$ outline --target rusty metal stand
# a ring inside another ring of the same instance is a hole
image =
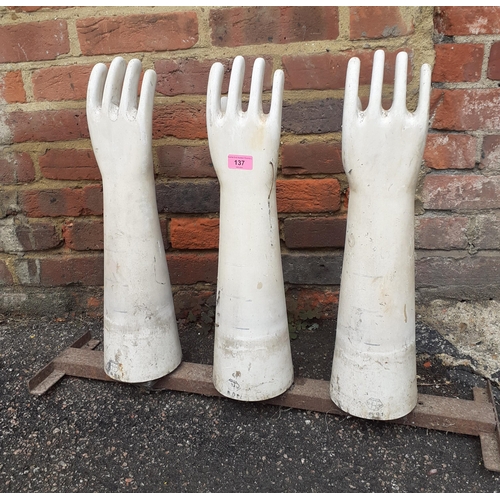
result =
[[[419,394],[416,408],[407,416],[389,422],[395,424],[400,424],[480,437],[484,468],[500,473],[500,429],[491,386],[488,381],[487,389],[473,388],[474,401]],[[91,333],[86,333],[35,375],[28,383],[29,393],[40,396],[65,376],[70,376],[112,382],[117,382],[107,376],[103,367],[103,352],[92,350],[101,342],[91,338]],[[329,381],[304,378],[297,378],[291,388],[283,394],[264,403],[343,416],[348,415],[338,408],[329,397]],[[156,381],[150,390],[172,390],[210,396],[223,396],[214,389],[212,381],[212,367],[208,365],[183,362],[174,372]]]

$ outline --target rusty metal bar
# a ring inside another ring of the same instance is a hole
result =
[[[479,434],[484,465],[486,469],[498,472],[500,472],[500,429],[493,395],[490,382],[486,389],[476,388],[473,389],[474,397],[474,401],[485,403],[493,405],[496,423],[495,429],[491,432],[482,432]]]
[[[57,365],[58,357],[43,368],[33,377],[28,382],[28,387],[30,394],[39,395],[43,394],[67,374],[64,369]],[[91,333],[87,332],[73,343],[69,348],[80,350],[94,349],[101,341],[94,339],[91,338]]]
[[[500,472],[500,430],[491,385],[487,389],[473,388],[474,400],[467,400],[419,394],[416,408],[408,416],[387,422],[480,437],[484,464],[488,470]],[[104,370],[103,352],[91,350],[100,342],[91,339],[88,333],[65,350],[32,378],[28,383],[30,394],[41,395],[65,375],[104,381],[116,381],[107,376]],[[283,394],[264,403],[337,415],[347,415],[330,400],[328,381],[303,378],[296,378],[291,388]],[[156,381],[149,389],[154,390],[170,390],[193,393],[202,395],[224,397],[214,387],[212,381],[212,366],[200,364],[183,362],[174,372]]]

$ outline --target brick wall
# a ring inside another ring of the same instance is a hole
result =
[[[101,179],[91,148],[85,114],[86,87],[91,68],[98,62],[109,62],[117,55],[141,58],[144,68],[154,68],[159,76],[154,110],[153,141],[158,203],[178,317],[213,307],[217,267],[219,185],[209,156],[205,123],[205,97],[209,68],[217,60],[228,68],[236,54],[247,59],[247,92],[252,61],[259,55],[267,61],[265,89],[270,91],[273,71],[281,67],[285,73],[285,91],[277,193],[288,308],[292,316],[307,310],[333,317],[338,297],[348,201],[348,187],[341,160],[341,123],[343,90],[347,61],[354,55],[362,59],[360,96],[367,101],[373,51],[379,47],[387,50],[385,104],[390,105],[395,56],[402,48],[409,52],[408,107],[417,104],[419,67],[425,62],[434,65],[431,126],[416,201],[417,282],[419,302],[435,297],[482,298],[500,297],[500,218],[500,105],[500,10],[496,7],[342,7],[0,7],[0,217],[0,313],[60,314],[84,311],[94,314],[102,313],[103,236]]]

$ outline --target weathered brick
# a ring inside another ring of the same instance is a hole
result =
[[[282,113],[282,128],[287,132],[291,132],[297,134],[320,134],[340,131],[342,123],[343,101],[339,99],[327,98],[321,100],[292,103],[284,103]]]
[[[285,283],[305,285],[339,285],[340,281],[343,258],[343,253],[297,253],[287,253],[282,255],[283,274]]]
[[[500,176],[494,176],[488,177],[481,175],[427,175],[424,180],[422,197],[423,203],[425,209],[447,210],[464,209],[477,209],[500,208]]]
[[[73,316],[83,314],[95,317],[102,317],[102,287],[70,286],[55,287],[51,288],[36,286],[29,287],[25,286],[4,286],[0,298],[0,313],[5,315],[14,314],[20,314],[27,317],[63,317],[68,314]]]
[[[281,213],[299,213],[310,212],[315,213],[336,211],[340,209],[340,185],[338,179],[278,179],[276,184],[277,202],[278,211]]]
[[[40,285],[49,287],[79,284],[89,286],[103,286],[103,280],[104,272],[103,253],[89,256],[59,255],[56,257],[49,257],[41,259],[36,259],[39,263],[39,269]]]
[[[446,217],[426,216],[417,218],[415,222],[415,247],[419,249],[440,249],[447,250],[467,248],[468,243],[467,234],[469,219],[464,216],[452,216]]]
[[[62,227],[62,232],[66,247],[77,251],[104,250],[104,229],[102,219],[87,219],[77,218],[72,220],[66,221]],[[165,249],[168,249],[167,232],[167,220],[161,219],[160,224]]]
[[[156,190],[158,210],[159,212],[175,214],[193,214],[214,213],[219,211],[219,184],[217,180],[198,181],[171,181],[165,184],[158,184]]]
[[[10,190],[2,189],[0,192],[0,219],[10,215],[16,214],[19,210],[18,201],[18,194],[17,190]]]
[[[286,175],[311,174],[335,174],[343,172],[341,146],[340,142],[321,143],[312,143],[286,144],[282,146],[281,163],[282,173]]]
[[[92,149],[49,149],[43,155],[39,157],[40,170],[44,177],[49,179],[64,180],[101,180],[101,175]]]
[[[193,250],[197,249],[202,250],[218,248],[219,238],[219,219],[205,218],[173,218],[170,222],[170,239],[172,248],[179,249],[189,249]]]
[[[4,286],[7,285],[12,285],[13,283],[13,279],[12,274],[9,269],[6,263],[2,260],[0,260],[0,285]]]
[[[103,250],[104,246],[103,241],[104,237],[103,232],[103,221],[100,219],[75,219],[65,223],[62,228],[62,232],[65,243],[65,246],[73,250],[81,251],[94,250]]]
[[[2,99],[8,103],[15,103],[17,102],[22,103],[26,102],[26,94],[22,77],[21,71],[11,71],[3,75],[3,76],[0,80],[0,100]]]
[[[73,140],[90,137],[89,136],[85,111],[80,109],[71,110],[67,109],[61,110],[50,110],[26,112],[22,111],[14,111],[8,114],[6,118],[6,124],[12,132],[14,142],[19,143],[33,141],[49,142]]]
[[[103,215],[103,197],[102,184],[97,185],[87,185],[81,189],[82,193],[82,200],[83,208],[82,215]]]
[[[102,215],[102,187],[90,185],[83,188],[66,188],[33,190],[28,190],[24,191],[19,194],[19,203],[24,213],[29,217],[47,217],[68,216],[91,215]]]
[[[193,58],[184,58],[180,59],[165,59],[155,62],[155,69],[158,77],[156,91],[164,95],[170,96],[182,94],[206,94],[208,78],[211,66],[216,62],[221,62],[224,66],[224,78],[221,93],[227,93],[232,64],[232,59],[197,60]],[[256,57],[245,57],[245,76],[242,91],[247,94],[250,90],[250,84],[253,65]],[[272,88],[273,71],[273,61],[271,57],[264,57],[266,62],[263,86],[264,91]]]
[[[500,171],[500,135],[491,135],[489,136],[485,136],[483,140],[483,149],[481,157],[480,168],[485,169],[489,171]]]
[[[361,65],[359,82],[361,86],[370,84],[373,62],[373,51],[351,51],[340,53],[329,52],[320,54],[304,55],[283,56],[282,61],[285,74],[285,89],[290,90],[313,89],[322,90],[344,89],[347,66],[350,59],[356,57],[360,59]],[[398,51],[386,51],[385,60],[384,82],[388,84],[394,84],[395,62]],[[409,63],[407,82],[412,81],[412,65]],[[410,49],[408,52],[411,59],[413,53]]]
[[[432,75],[432,82],[474,82],[480,80],[484,51],[484,45],[480,44],[441,44],[435,46],[435,51],[436,57]]]
[[[218,254],[215,252],[205,252],[201,253],[167,253],[167,260],[171,283],[174,285],[188,285],[200,282],[207,283],[215,283],[217,278]]]
[[[40,263],[39,259],[36,259],[23,257],[17,259],[14,262],[14,273],[17,278],[18,282],[22,285],[40,285]]]
[[[76,21],[76,25],[81,49],[84,55],[105,55],[132,52],[146,52],[189,49],[198,42],[198,22],[196,13],[191,11],[160,14],[120,16],[96,18],[89,18]]]
[[[424,161],[427,167],[435,169],[467,169],[475,167],[477,141],[476,137],[468,135],[446,134],[428,134],[424,155]]]
[[[208,146],[190,146],[164,145],[156,148],[159,162],[158,173],[169,177],[216,177],[216,173],[211,158]]]
[[[496,213],[484,214],[480,214],[476,216],[474,221],[475,223],[473,229],[475,237],[473,243],[474,248],[478,250],[498,250],[500,247],[500,219],[499,214],[495,212]]]
[[[411,34],[414,30],[413,23],[408,23],[403,19],[399,7],[393,6],[384,6],[370,7],[365,6],[361,7],[350,7],[350,40],[356,40],[369,38],[373,39],[395,37]]]
[[[34,71],[32,77],[33,89],[33,93],[36,100],[52,101],[73,100],[81,100],[86,98],[86,93],[92,66],[87,66],[71,65],[69,66],[57,66],[41,69]]]
[[[455,89],[451,90],[435,89],[433,92],[431,112],[435,115],[432,124],[432,128],[439,129],[460,131],[465,130],[477,130],[500,129],[500,115],[497,111],[500,107],[500,89]]]
[[[434,22],[435,28],[438,32],[448,36],[495,34],[500,33],[500,7],[488,6],[469,6],[465,7],[451,6],[435,7]]]
[[[35,171],[33,163],[29,154],[21,152],[6,153],[0,159],[0,184],[6,185],[8,184],[25,183],[33,181],[35,178]]]
[[[2,48],[0,55],[0,63],[11,63],[33,61],[51,60],[56,59],[58,55],[70,53],[69,39],[66,20],[50,20],[44,21],[0,26],[0,45]]]
[[[488,61],[487,74],[487,78],[495,80],[500,80],[500,41],[492,44]]]
[[[498,294],[498,287],[500,284],[500,256],[483,256],[477,254],[473,256],[467,255],[459,258],[438,256],[421,257],[416,260],[416,285],[419,287],[431,287],[446,286],[459,287],[467,289],[479,289],[492,286],[496,289]]]
[[[47,222],[37,222],[33,221],[28,223],[17,224],[15,227],[15,232],[18,243],[23,251],[40,251],[57,248],[61,245],[62,241],[61,234],[54,224]]]
[[[182,139],[207,139],[205,103],[197,105],[181,103],[168,106],[159,106],[155,107],[153,115],[153,139],[159,139],[165,137],[172,136]]]
[[[337,7],[319,7],[309,6],[297,7],[261,6],[257,7],[238,7],[211,9],[210,14],[210,23],[212,43],[217,46],[235,47],[245,45],[264,44],[271,43],[278,44],[319,40],[336,40],[339,34],[339,20]]]
[[[346,217],[337,217],[313,218],[309,217],[307,218],[289,218],[285,219],[283,227],[286,246],[291,249],[302,248],[317,248],[324,247],[343,248],[345,240],[346,222]]]
[[[295,319],[302,319],[305,312],[314,314],[314,318],[320,318],[324,319],[331,318],[336,318],[338,307],[339,291],[331,288],[333,287],[294,287],[288,286],[286,292],[286,297],[287,311],[288,315]]]

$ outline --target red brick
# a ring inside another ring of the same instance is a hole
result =
[[[389,6],[365,7],[350,7],[350,39],[355,40],[368,38],[373,39],[395,37],[411,34],[413,31],[413,23],[407,24],[401,14],[399,7],[393,6]]]
[[[194,46],[198,40],[198,24],[196,12],[189,11],[160,14],[120,16],[101,18],[92,18],[77,20],[76,24],[81,50],[84,55],[105,55],[129,52],[147,52],[188,49]]]
[[[39,273],[40,279],[40,285],[49,287],[56,286],[64,286],[78,284],[88,286],[103,286],[103,254],[87,256],[60,255],[56,257],[50,257],[38,259],[40,267]]]
[[[104,250],[103,237],[103,221],[100,219],[74,219],[76,220],[66,222],[62,228],[62,232],[65,243],[65,246],[73,250],[81,251],[94,250]]]
[[[345,241],[346,221],[346,217],[334,217],[317,218],[310,217],[306,218],[289,218],[285,219],[283,227],[286,246],[291,249],[300,248],[320,248],[324,247],[339,248],[343,248]]]
[[[286,296],[287,311],[290,316],[295,319],[302,319],[305,313],[313,313],[315,318],[311,318],[311,322],[316,318],[320,319],[335,318],[337,314],[338,307],[339,291],[330,287],[309,287],[307,288],[287,287]]]
[[[337,211],[340,207],[340,185],[338,179],[278,179],[276,188],[277,194],[277,205],[279,213],[300,213],[309,212],[316,213]]]
[[[89,136],[85,111],[80,109],[72,110],[65,109],[61,110],[50,110],[26,112],[22,111],[16,111],[12,112],[6,116],[6,124],[12,133],[14,142],[19,143],[33,141],[49,142],[82,139],[90,137]]]
[[[477,138],[473,136],[452,134],[428,134],[424,155],[424,161],[427,167],[435,169],[466,169],[475,167],[476,155]]]
[[[167,260],[171,282],[174,285],[188,285],[200,282],[211,283],[216,283],[217,278],[218,252],[204,252],[202,253],[167,253]]]
[[[425,209],[447,210],[468,209],[483,209],[500,208],[500,176],[494,176],[488,177],[481,175],[427,175],[424,180],[422,197]]]
[[[368,85],[371,81],[374,51],[364,51],[352,51],[341,53],[334,53],[328,52],[320,54],[304,55],[283,56],[282,61],[285,77],[285,90],[313,89],[322,90],[344,89],[347,66],[350,59],[357,56],[361,63],[359,85]],[[396,56],[399,51],[386,51],[385,59],[384,83],[393,85],[394,81]],[[408,64],[407,73],[408,83],[413,77],[412,64]],[[411,62],[413,56],[413,51],[407,50]]]
[[[480,169],[487,169],[492,171],[496,171],[500,170],[500,135],[491,135],[489,136],[485,136],[483,140],[483,150],[481,158]]]
[[[480,44],[443,44],[435,46],[435,51],[436,57],[432,75],[432,82],[475,82],[480,80],[484,51],[484,46]]]
[[[7,73],[6,73],[0,81],[0,99],[2,99],[7,103],[15,103],[17,102],[22,103],[26,102],[26,95],[23,81],[21,71],[12,71]]]
[[[156,91],[162,94],[170,96],[182,94],[206,94],[208,77],[211,67],[216,61],[222,63],[225,69],[222,90],[222,94],[227,93],[233,59],[204,60],[200,61],[193,58],[185,58],[181,59],[163,59],[155,63],[155,67],[158,77]],[[247,93],[250,91],[250,84],[253,65],[256,57],[245,57],[245,75],[242,92]],[[273,61],[271,57],[264,57],[266,62],[263,89],[268,90],[272,88],[273,71]]]
[[[92,149],[48,149],[43,156],[39,157],[40,170],[45,178],[60,180],[101,180],[101,175]]]
[[[33,222],[16,225],[15,230],[16,234],[16,238],[23,251],[39,251],[51,249],[59,247],[62,241],[60,233],[55,226],[55,225],[49,222]]]
[[[87,186],[83,188],[62,188],[56,189],[28,190],[24,191],[19,194],[19,203],[24,213],[29,217],[49,217],[68,216],[91,215],[102,215],[102,187],[100,186]]]
[[[487,74],[487,78],[495,80],[500,80],[500,42],[495,42],[497,43],[493,43],[490,49],[490,53],[488,63]]]
[[[197,249],[202,250],[218,248],[219,238],[219,219],[203,218],[172,218],[170,224],[170,239],[172,248],[179,249]]]
[[[341,148],[341,143],[330,142],[326,143],[285,144],[282,148],[282,154],[281,163],[282,173],[286,175],[306,174],[334,174],[343,172]]]
[[[258,7],[238,7],[211,9],[210,14],[210,26],[213,45],[231,47],[246,45],[274,43],[278,44],[319,40],[336,40],[339,34],[339,19],[337,7],[296,6],[292,7],[272,6],[266,7],[260,6]]]
[[[12,285],[13,283],[13,279],[12,274],[7,266],[7,264],[2,260],[0,260],[0,285],[4,286],[7,285]]]
[[[212,177],[216,177],[216,173],[213,166],[208,146],[190,146],[164,145],[156,148],[159,162],[158,173],[169,177],[193,177],[197,178]]]
[[[102,185],[100,184],[98,185],[87,185],[81,189],[82,193],[82,197],[83,207],[82,215],[103,215],[103,198]]]
[[[470,6],[465,7],[449,6],[439,7],[435,8],[434,22],[435,28],[438,32],[448,36],[472,35],[495,34],[500,33],[500,7],[480,6],[476,7]]]
[[[500,129],[500,113],[497,112],[500,107],[500,89],[456,89],[452,90],[434,89],[432,93],[431,113],[434,117],[432,124],[432,128],[439,129],[460,131],[471,130],[477,130]]]
[[[57,66],[48,68],[40,69],[34,72],[32,77],[33,89],[33,93],[36,100],[52,101],[73,100],[82,100],[86,98],[87,87],[92,66],[84,66],[73,65],[69,66]]]
[[[184,139],[207,139],[205,104],[198,105],[181,103],[168,106],[157,106],[154,111],[153,118],[153,138],[157,139],[169,136]]]
[[[50,20],[44,21],[0,26],[0,45],[3,49],[0,53],[0,63],[51,60],[56,59],[59,55],[69,53],[70,47],[66,20]]]
[[[467,234],[466,234],[469,221],[467,217],[463,216],[439,217],[431,216],[417,218],[415,224],[415,247],[419,249],[449,250],[456,249],[465,249],[468,245]]]
[[[33,181],[35,178],[35,170],[30,155],[27,153],[21,152],[5,153],[0,159],[0,184],[4,185],[8,184],[25,183]]]

